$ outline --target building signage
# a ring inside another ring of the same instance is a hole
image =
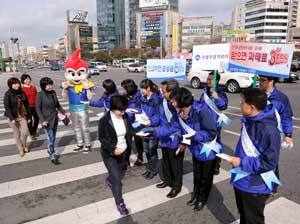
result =
[[[167,6],[169,5],[169,1],[167,0],[140,0],[139,3],[139,7],[142,8],[147,8],[156,7]]]
[[[186,60],[184,59],[148,59],[147,62],[147,78],[155,80],[164,80],[169,78],[173,78],[179,80],[185,80],[186,70]]]
[[[87,25],[88,21],[88,11],[78,10],[67,10],[67,19],[69,23],[86,23]]]

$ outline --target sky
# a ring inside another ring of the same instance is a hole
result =
[[[63,37],[66,32],[66,9],[76,9],[87,10],[89,13],[89,23],[96,26],[96,0],[1,0],[0,6],[0,41],[9,41],[9,37],[19,37],[20,46],[34,46],[39,47],[43,45],[49,45],[55,43],[58,38]],[[244,2],[244,0],[210,0],[206,1],[200,0],[179,0],[179,11],[187,17],[194,16],[214,16],[216,23],[224,22],[229,24],[231,21],[231,13],[234,5]]]

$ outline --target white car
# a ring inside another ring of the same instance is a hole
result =
[[[144,72],[145,70],[145,69],[144,65],[136,64],[131,64],[127,67],[127,71],[130,72]]]
[[[97,68],[101,71],[99,72],[107,72],[107,65],[103,62],[92,62],[89,64],[94,64],[96,67]]]
[[[224,70],[223,71],[219,71],[220,77],[219,85],[225,87],[226,90],[231,93],[236,93],[240,91],[240,89],[248,88],[252,86],[253,84],[253,80],[254,76],[253,74],[238,72],[231,72]],[[191,70],[187,76],[188,81],[191,83],[192,88],[199,88],[204,84],[206,84],[208,75],[211,71],[202,70],[198,71],[195,71]],[[257,83],[258,85],[258,80]]]

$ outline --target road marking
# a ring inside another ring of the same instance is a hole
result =
[[[71,130],[61,131],[57,132],[56,137],[57,138],[69,136],[73,136],[74,135],[74,131],[72,128]],[[15,140],[12,138],[4,140],[0,140],[0,146],[11,145],[15,144]],[[47,138],[46,134],[41,134],[38,139],[39,140],[46,140]],[[90,132],[94,132],[98,131],[98,127],[91,127],[89,128]],[[32,141],[29,137],[27,143],[33,142]]]
[[[285,224],[283,223],[290,224],[298,224],[300,219],[300,205],[294,202],[283,197],[281,197],[277,199],[266,205],[264,213],[265,217],[265,223],[272,224]],[[230,223],[233,224],[239,224],[239,220],[234,221],[236,222]]]
[[[240,110],[240,107],[228,106],[228,108],[233,109]]]
[[[3,134],[12,133],[12,129],[10,128],[4,128],[0,130],[0,134]],[[100,120],[101,117],[97,116],[93,116],[95,117],[90,117],[89,120],[89,122],[92,122]],[[58,126],[66,126],[61,122],[60,123],[59,121]],[[89,114],[94,113],[93,111],[89,111]],[[39,124],[39,128],[42,128],[41,124]],[[70,124],[71,126],[72,122],[71,120],[69,126]]]
[[[294,120],[299,121],[300,121],[300,118],[293,117]]]
[[[104,200],[77,208],[66,211],[50,216],[33,221],[27,223],[34,224],[60,224],[67,223],[88,224],[92,224],[107,223],[122,218],[116,208],[115,202],[113,198],[109,198]],[[163,203],[172,201],[173,200],[186,195],[193,191],[193,174],[189,173],[183,176],[183,184],[181,192],[176,198],[170,199],[167,198],[166,195],[170,190],[169,188],[161,189],[157,189],[155,185],[151,185],[140,189],[129,192],[123,195],[124,200],[126,204],[130,211],[130,215],[134,214],[159,205]],[[214,176],[214,184],[218,183],[230,178],[230,174],[221,168],[219,176]]]
[[[240,134],[240,133],[235,132],[227,130],[223,130],[223,132],[233,135],[238,136],[239,138]]]
[[[48,158],[49,156],[47,149],[42,149],[44,150],[33,151],[28,153],[27,152],[25,156],[21,158],[18,154],[0,157],[0,166],[9,165],[25,162],[26,162],[39,159]],[[74,153],[73,149],[75,148],[77,144],[71,144],[73,145],[69,145],[60,147],[55,147],[55,151],[57,155],[63,155],[67,154]],[[92,141],[91,144],[92,148],[98,148],[100,147],[100,143],[97,139],[97,141]]]
[[[64,110],[68,110],[69,108],[69,106],[63,106],[62,107]],[[0,109],[0,113],[4,112],[5,110],[6,109],[2,108]],[[66,105],[66,103],[65,103],[61,105]]]

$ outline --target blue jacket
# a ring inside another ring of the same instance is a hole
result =
[[[133,96],[130,98],[129,99],[128,108],[137,110],[139,114],[140,113],[142,112],[141,105],[141,95],[140,91],[136,91],[138,92]],[[135,119],[134,113],[127,113],[128,117],[128,121],[129,119],[130,123],[132,123],[136,120]]]
[[[232,185],[242,191],[251,193],[268,194],[272,192],[267,186],[260,175],[261,174],[273,170],[274,172],[278,164],[280,148],[281,144],[280,132],[277,128],[277,122],[273,105],[268,105],[266,109],[255,117],[242,117],[242,121],[245,125],[249,136],[251,140],[259,152],[261,154],[257,157],[248,157],[244,152],[241,141],[241,136],[236,147],[236,151],[235,155],[241,159],[241,164],[240,166],[241,170],[251,174],[250,175],[242,178],[233,183],[236,174],[232,174],[231,183]]]
[[[164,107],[162,103],[161,104],[159,108],[159,127],[155,128],[154,135],[160,139],[160,146],[172,149],[177,150],[179,145],[181,141],[181,126],[180,126],[178,118],[176,109],[168,102],[168,107],[173,116],[169,124],[165,114]]]
[[[159,124],[160,119],[159,118],[159,108],[162,101],[162,97],[157,93],[153,93],[150,98],[149,101],[146,96],[142,96],[141,99],[141,104],[142,112],[143,110],[151,122],[150,128],[151,127],[157,127]],[[147,139],[154,139],[154,137],[144,137]]]
[[[109,111],[110,107],[110,101],[111,97],[115,95],[119,95],[118,91],[115,91],[113,94],[109,95],[107,93],[103,93],[103,94],[99,100],[91,100],[90,102],[90,106],[95,107],[104,107],[105,111],[105,112]]]
[[[215,99],[215,104],[217,108],[221,111],[223,111],[227,109],[228,105],[228,100],[227,96],[223,90],[222,87],[218,86],[217,85],[216,91],[219,97],[218,99]],[[212,100],[211,93],[207,87],[206,86],[203,90]],[[204,98],[204,94],[202,94],[200,98],[200,103],[202,103],[206,104]],[[222,123],[218,124],[217,125],[218,128],[222,128]],[[216,112],[214,112],[209,108],[214,114]],[[216,118],[218,121],[218,116],[216,114],[217,118]]]
[[[277,89],[275,86],[274,88],[268,99],[274,106],[277,110],[280,115],[283,132],[284,134],[288,134],[292,135],[293,129],[293,125],[292,121],[293,113],[288,97],[285,94],[278,90]]]
[[[200,161],[209,161],[215,159],[215,152],[211,151],[207,158],[205,153],[200,155],[203,145],[202,143],[213,141],[217,135],[217,128],[214,116],[211,112],[207,107],[206,104],[202,104],[197,101],[195,101],[191,108],[188,119],[183,121],[196,132],[195,139],[190,146],[188,146],[190,151],[195,158]],[[181,126],[182,134],[187,134],[187,133]]]

